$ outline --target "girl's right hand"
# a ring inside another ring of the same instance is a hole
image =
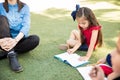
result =
[[[69,49],[66,51],[70,54],[74,53],[73,49]]]
[[[104,64],[106,61],[106,59],[104,58],[99,60],[98,59],[97,64]]]

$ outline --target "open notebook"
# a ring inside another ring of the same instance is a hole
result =
[[[77,54],[76,53],[70,54],[66,52],[64,53],[62,53],[54,56],[55,58],[59,60],[72,66],[72,67],[76,67],[80,66],[84,64],[87,64],[89,62],[87,61],[79,61],[80,56]]]
[[[84,67],[81,67],[77,68],[77,69],[83,78],[85,80],[92,80],[90,76],[89,75],[90,71],[92,70],[93,66],[88,66]],[[107,80],[107,78],[104,78],[104,80]]]

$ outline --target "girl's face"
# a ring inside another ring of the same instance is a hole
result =
[[[111,55],[113,57],[111,58],[113,71],[118,72],[120,73],[120,37],[117,43],[117,47],[113,52]]]
[[[89,26],[89,21],[84,18],[86,17],[79,17],[81,18],[77,17],[76,19],[78,23],[78,25],[84,29],[87,29]]]

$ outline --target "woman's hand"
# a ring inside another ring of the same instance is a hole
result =
[[[0,44],[1,48],[5,50],[7,45],[7,38],[3,38],[1,39],[0,40]]]
[[[89,57],[87,56],[82,56],[78,59],[81,61],[84,61],[89,60]]]
[[[5,50],[5,51],[9,51],[10,50],[14,47],[16,46],[17,42],[15,39],[9,38],[4,38],[3,41],[2,45],[1,43],[1,48]]]
[[[99,66],[96,66],[93,68],[92,69],[90,72],[90,74],[89,74],[92,79],[93,80],[104,80],[104,74],[102,70]]]
[[[4,38],[2,39],[0,39],[0,46],[4,44],[6,41]]]

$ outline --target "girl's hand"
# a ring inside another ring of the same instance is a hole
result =
[[[90,72],[90,74],[89,74],[92,79],[93,80],[104,80],[104,74],[102,70],[99,66],[96,66],[93,68],[92,69]]]
[[[97,64],[104,64],[106,61],[106,59],[104,58],[99,60],[98,59]]]
[[[73,49],[69,49],[66,51],[70,54],[74,53]]]
[[[79,59],[80,61],[84,61],[89,60],[89,57],[87,56],[83,56],[82,58],[82,55]]]

